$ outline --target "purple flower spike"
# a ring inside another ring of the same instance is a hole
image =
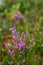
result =
[[[10,49],[8,44],[5,44],[5,45],[9,52],[10,52]]]
[[[8,43],[7,45],[6,43],[5,45],[8,50],[9,47]]]
[[[18,49],[18,46],[12,46],[12,48],[17,49]]]
[[[24,41],[27,40],[27,36],[25,32],[22,32],[22,38]]]
[[[20,39],[18,39],[17,44],[22,43],[22,40]]]
[[[10,53],[10,54],[13,58],[15,55],[16,54]]]
[[[15,56],[14,51],[10,50],[10,54],[13,58]]]
[[[22,51],[23,51],[24,48],[24,44],[19,44],[19,50]]]
[[[17,31],[13,26],[12,28],[12,32],[14,35],[18,35],[19,31],[18,33]]]
[[[12,57],[14,57],[15,56],[14,51],[10,49],[8,44],[5,44],[5,45],[9,52]]]
[[[22,16],[20,12],[17,12],[14,16],[15,18],[19,18],[17,19],[20,20],[22,19]]]
[[[16,43],[17,43],[17,39],[16,36],[13,36],[14,41],[13,39],[13,41]]]

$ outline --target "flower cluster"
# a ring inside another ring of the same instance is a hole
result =
[[[12,33],[14,34],[13,38],[14,44],[15,42],[18,47],[20,51],[23,51],[24,47],[24,44],[23,44],[21,39],[16,37],[18,36],[17,35],[20,33],[18,32],[17,31],[13,26],[12,28]]]
[[[26,34],[24,32],[22,33],[22,37],[21,38],[16,37],[19,35],[19,32],[18,33],[15,27],[13,27],[11,29],[12,30],[12,34],[14,35],[12,37],[13,38],[12,41],[13,41],[13,43],[12,46],[10,47],[10,44],[9,43],[5,44],[6,47],[8,50],[10,54],[13,57],[15,56],[15,50],[18,49],[20,52],[23,52],[24,49],[24,43],[23,40],[26,40]],[[22,40],[22,39],[24,39]]]
[[[5,45],[9,52],[12,57],[16,56],[15,55],[14,52],[10,47],[9,43],[7,44],[5,44]]]
[[[19,20],[23,19],[22,18],[22,16],[20,12],[16,12],[18,13],[14,14],[14,17],[18,19]]]
[[[13,26],[12,28],[12,32],[14,35],[18,35],[19,31],[18,33],[17,31]]]

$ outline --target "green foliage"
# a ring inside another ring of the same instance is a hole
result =
[[[16,50],[15,53],[16,56],[13,58],[11,57],[7,49],[7,52],[5,47],[5,52],[7,53],[4,57],[3,53],[4,55],[4,52],[0,52],[0,54],[1,58],[0,56],[1,60],[0,58],[0,64],[3,65],[11,65],[7,63],[9,62],[7,61],[12,61],[13,62],[12,65],[18,65],[19,62],[21,65],[43,65],[43,0],[0,0],[0,2],[2,2],[0,5],[0,51],[2,50],[3,46],[3,38],[4,40],[5,36],[10,35],[12,35],[11,30],[12,26],[16,27],[17,31],[19,31],[20,35],[17,37],[21,37],[22,34],[21,34],[24,30],[26,32],[27,36],[27,40],[25,43],[24,41],[25,47],[24,51],[20,54],[19,50]],[[20,12],[22,15],[22,19],[19,21],[18,19],[14,18],[14,15],[18,12]],[[26,59],[26,62],[24,63],[21,61],[24,59]],[[11,43],[10,46],[11,47],[12,47]],[[36,59],[34,59],[35,56]]]

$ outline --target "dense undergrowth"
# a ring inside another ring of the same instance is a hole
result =
[[[43,65],[43,0],[0,0],[0,65]]]

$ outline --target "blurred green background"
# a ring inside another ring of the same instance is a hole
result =
[[[21,65],[43,65],[43,0],[0,0],[0,65],[11,65],[7,63],[7,61],[11,60],[13,63],[12,65],[18,65],[19,60],[21,64]],[[13,26],[17,27],[15,28],[20,32],[20,36],[22,32],[25,31],[26,31],[27,37],[28,38],[26,42],[25,41],[27,47],[28,46],[32,46],[32,50],[28,49],[25,49],[23,54],[24,54],[25,59],[26,57],[27,62],[24,64],[21,62],[21,61],[23,57],[23,56],[19,58],[19,57],[13,60],[12,57],[11,58],[9,54],[5,56],[3,56],[3,53],[1,51],[3,47],[2,46],[3,42],[3,38],[7,35],[12,35],[11,31],[11,27]],[[20,20],[20,23],[17,19],[16,21],[14,17],[13,19],[14,14],[19,11],[22,15],[22,20]]]

